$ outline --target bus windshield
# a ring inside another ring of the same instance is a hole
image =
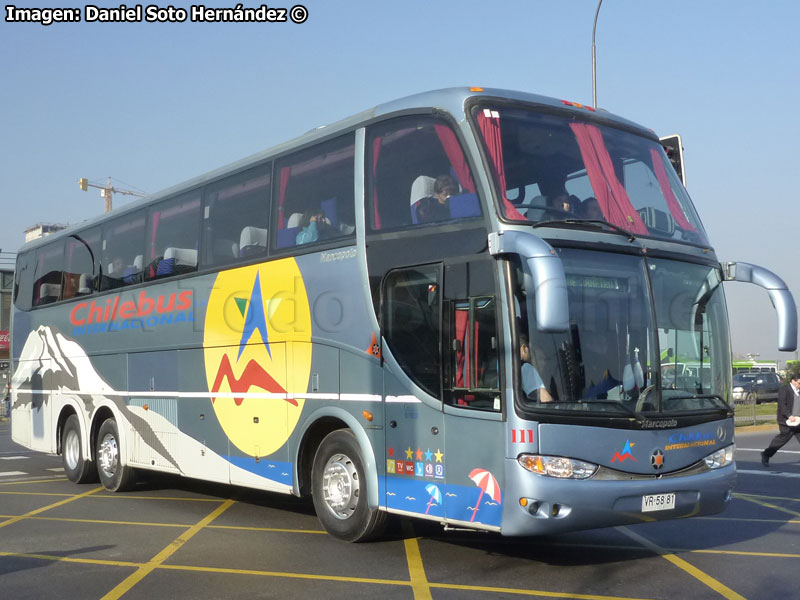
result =
[[[566,334],[549,334],[538,331],[535,319],[535,292],[530,275],[519,264],[515,270],[515,307],[523,337],[520,360],[523,408],[646,414],[727,409],[729,395],[730,349],[720,273],[710,266],[602,252],[560,248],[558,252],[564,266],[568,288],[570,328]]]
[[[505,106],[499,108],[479,106],[474,113],[479,131],[484,140],[486,151],[495,171],[502,213],[508,220],[555,224],[567,221],[603,222],[637,236],[645,236],[706,245],[707,237],[686,191],[658,141],[599,121],[579,120],[576,115],[548,114],[528,109]]]

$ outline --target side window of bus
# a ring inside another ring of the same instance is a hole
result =
[[[347,135],[279,160],[275,169],[274,195],[277,199],[273,219],[273,232],[271,248],[281,250],[315,242],[325,242],[353,237],[355,220],[354,165],[354,134]]]
[[[39,306],[55,302],[61,299],[63,295],[63,269],[64,245],[62,240],[39,248],[36,252],[36,264],[34,274],[33,296],[32,301],[33,306]]]
[[[230,264],[239,260],[266,254],[270,198],[271,162],[211,185],[206,189],[203,225],[203,264],[215,266]]]
[[[17,309],[24,311],[29,311],[33,303],[34,272],[36,263],[35,251],[29,251],[18,255],[15,267],[14,276],[14,304]]]
[[[370,186],[366,197],[368,221],[373,231],[413,227],[429,223],[441,223],[460,219],[481,217],[482,213],[471,172],[455,133],[445,121],[429,117],[403,117],[370,127],[367,146],[370,152],[367,162]]]
[[[447,265],[445,273],[445,285],[443,311],[444,327],[444,401],[448,404],[479,410],[500,411],[499,390],[500,386],[499,363],[499,347],[497,321],[497,307],[493,271],[493,260]]]
[[[441,337],[440,318],[441,296],[440,291],[441,265],[428,265],[391,271],[384,280],[383,299],[382,332],[392,353],[404,371],[414,382],[435,398],[441,398],[441,371],[440,348]]]
[[[121,216],[103,227],[101,259],[101,273],[99,289],[104,290],[113,289],[141,282],[144,264],[145,211],[138,211]]]
[[[195,191],[170,202],[154,206],[149,210],[147,231],[145,243],[146,247],[146,266],[144,270],[144,279],[149,280],[197,271],[199,243],[201,204],[199,191]]]
[[[67,299],[91,294],[95,289],[96,278],[99,274],[99,265],[101,242],[101,232],[99,228],[94,228],[73,235],[67,238],[65,258],[66,265],[63,297]]]

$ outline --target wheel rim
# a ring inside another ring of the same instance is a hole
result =
[[[66,465],[70,470],[76,470],[78,466],[80,458],[80,437],[76,431],[72,429],[67,431],[64,442],[63,454]]]
[[[349,518],[356,510],[358,503],[360,491],[360,485],[358,477],[358,473],[352,460],[344,454],[336,454],[329,459],[325,466],[323,473],[322,489],[324,501],[334,516],[343,520]]]
[[[98,448],[98,464],[103,474],[106,478],[112,478],[116,472],[119,462],[119,455],[117,441],[113,434],[109,433],[105,435]]]

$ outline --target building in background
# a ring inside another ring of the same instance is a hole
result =
[[[64,224],[48,224],[40,223],[27,228],[24,232],[25,236],[25,241],[26,243],[39,238],[64,229],[68,226]]]
[[[10,381],[10,324],[14,274],[12,269],[0,269],[0,394],[0,415],[4,414],[4,407],[2,403],[5,396],[5,391]]]

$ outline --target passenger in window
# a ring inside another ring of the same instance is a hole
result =
[[[619,352],[621,341],[616,339],[613,332],[599,332],[594,335],[584,335],[581,339],[581,349],[586,378],[586,384],[587,388],[584,396],[588,399],[607,399],[610,391],[622,385],[623,382],[615,377],[612,372],[613,369],[620,369],[619,360]]]
[[[119,277],[121,276],[124,266],[123,260],[120,256],[116,256],[113,260],[110,265],[109,274],[113,274]]]
[[[582,202],[578,208],[577,213],[579,218],[589,220],[605,220],[605,215],[604,215],[597,199],[593,197],[589,197],[582,201]]]
[[[538,401],[542,403],[548,403],[553,401],[553,398],[546,388],[540,375],[532,363],[532,357],[528,339],[526,335],[520,335],[520,350],[522,385],[525,396],[531,399],[535,399],[538,391]]]
[[[330,224],[321,208],[317,207],[304,213],[300,223],[301,228],[296,237],[296,244],[300,245],[314,242],[326,236],[327,230]]]
[[[417,209],[417,219],[419,223],[424,223],[449,220],[451,217],[448,201],[450,197],[459,193],[459,186],[455,179],[449,175],[441,175],[434,181],[434,195],[420,200]]]
[[[558,175],[548,175],[550,176],[540,178],[538,184],[545,200],[546,215],[548,219],[571,218],[571,213],[575,213],[579,209],[580,200],[568,192],[566,188],[566,180]]]

